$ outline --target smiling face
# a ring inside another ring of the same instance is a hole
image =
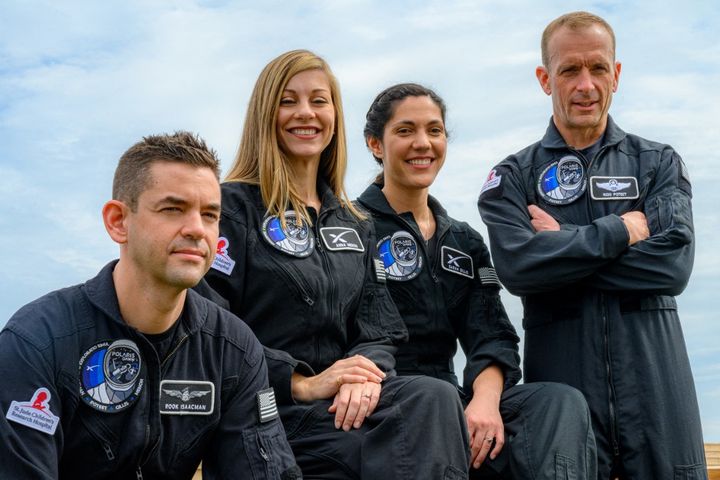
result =
[[[122,253],[129,262],[137,277],[145,279],[147,285],[185,289],[196,285],[208,270],[214,258],[218,237],[218,227],[220,211],[220,188],[214,173],[210,168],[200,168],[185,164],[157,160],[151,165],[148,186],[139,196],[136,212],[126,206],[125,215],[126,236]]]
[[[577,148],[583,148],[595,142],[604,132],[607,122],[607,117],[613,94],[617,89],[621,67],[620,63],[614,61],[611,35],[599,25],[593,25],[585,28],[577,29],[561,27],[550,38],[548,43],[549,65],[545,67],[538,67],[536,72],[538,80],[546,94],[552,95],[554,123],[567,143]]]
[[[395,190],[417,190],[428,189],[434,181],[444,162],[447,144],[446,132],[440,107],[428,96],[409,96],[399,101],[395,106],[393,114],[385,126],[382,140],[372,137],[368,138],[368,145],[375,156],[382,160],[385,186]]]
[[[316,69],[311,69],[299,73],[291,78],[282,94],[278,111],[277,122],[277,134],[281,149],[291,161],[319,161],[321,153],[330,143],[334,133],[335,125],[335,110],[329,82],[326,74],[322,70]]]

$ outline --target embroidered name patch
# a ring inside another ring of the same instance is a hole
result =
[[[273,387],[257,392],[256,397],[260,423],[266,423],[278,417],[279,415],[277,407]]]
[[[583,163],[576,156],[568,155],[553,163],[546,167],[538,178],[537,185],[538,194],[547,202],[556,205],[565,205],[574,202],[585,192],[587,185]]]
[[[474,278],[473,262],[471,256],[465,253],[446,246],[442,246],[441,251],[441,265],[444,270],[470,278]]]
[[[126,409],[136,402],[144,387],[144,380],[141,376],[142,362],[140,351],[133,341],[124,339],[111,342],[107,341],[96,344],[86,351],[79,360],[80,394],[83,401],[92,408],[101,412],[116,413]]]
[[[215,396],[214,393],[215,387],[213,383],[209,381],[177,380],[163,380],[160,384],[160,399],[159,401],[161,414],[181,415],[209,415],[213,413]]]
[[[399,231],[382,239],[378,244],[378,251],[384,267],[388,279],[399,281],[407,281],[413,279],[420,273],[422,266],[422,257],[419,250],[417,242],[411,234],[405,231]]]
[[[311,230],[305,222],[298,222],[297,217],[294,211],[290,210],[285,212],[286,226],[284,229],[281,222],[277,216],[272,216],[266,217],[261,227],[262,235],[269,244],[281,251],[290,255],[302,258],[311,255],[314,249],[314,236]]]
[[[618,200],[635,199],[639,198],[638,180],[634,177],[608,177],[594,176],[590,178],[590,191],[592,200]]]
[[[347,250],[363,252],[365,250],[357,231],[351,228],[341,227],[324,227],[320,229],[320,235],[327,249],[332,251]]]
[[[502,287],[498,277],[494,268],[492,267],[479,267],[478,270],[478,277],[482,285],[488,286],[493,285],[493,286]]]
[[[219,237],[215,256],[212,264],[212,268],[228,275],[231,274],[236,262],[229,256],[228,252],[229,242],[227,238],[223,237]]]
[[[12,401],[6,415],[7,420],[17,423],[50,435],[54,435],[56,429],[60,419],[52,413],[49,406],[49,402],[51,395],[47,388],[38,388],[32,396],[30,401],[26,402]]]

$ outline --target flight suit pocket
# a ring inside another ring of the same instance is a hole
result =
[[[559,454],[555,454],[555,466],[556,480],[577,480],[577,471],[576,466],[573,460],[568,457]]]
[[[243,430],[243,441],[253,480],[301,478],[295,476],[295,461],[289,448],[282,447],[285,442],[285,434],[280,421],[274,421],[267,425]]]
[[[693,465],[680,465],[674,467],[674,480],[707,480],[707,473],[706,468],[704,464],[697,464]]]

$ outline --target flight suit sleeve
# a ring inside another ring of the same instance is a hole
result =
[[[498,275],[504,286],[514,295],[526,295],[555,290],[575,283],[593,274],[600,268],[619,256],[627,247],[629,236],[621,218],[615,215],[604,216],[585,226],[575,226],[557,231],[535,232],[527,208],[528,202],[519,166],[512,161],[506,161],[495,167],[496,186],[489,188],[484,187],[478,202],[478,207],[483,221],[487,226],[493,258]]]
[[[475,270],[469,291],[457,305],[450,305],[452,318],[459,318],[463,320],[458,327],[458,339],[466,357],[463,382],[468,398],[472,397],[472,385],[477,376],[490,365],[497,365],[503,371],[506,389],[516,384],[521,378],[518,348],[519,338],[507,315],[500,297],[500,284],[495,275],[488,250],[478,232],[469,231],[473,261]]]
[[[261,480],[290,480],[303,478],[296,463],[277,410],[277,405],[272,392],[268,388],[268,374],[262,347],[248,329],[247,342],[247,349],[244,360],[234,362],[234,371],[223,379],[223,391],[221,419],[203,459],[203,479],[232,479],[246,476],[251,473],[251,478]]]
[[[39,349],[16,332],[7,328],[0,333],[0,376],[3,385],[0,391],[0,409],[2,410],[0,420],[0,462],[3,478],[22,479],[58,479],[59,458],[63,443],[62,417],[60,388],[56,384],[53,369]],[[40,419],[36,423],[33,418]]]
[[[362,355],[371,360],[382,370],[386,372],[394,372],[395,362],[396,345],[408,340],[408,333],[403,320],[387,289],[384,269],[376,249],[374,229],[371,222],[365,221],[371,233],[365,243],[366,249],[366,273],[360,300],[353,323],[348,326],[348,335],[351,340],[348,357],[358,354]]]
[[[694,231],[691,202],[692,192],[688,174],[680,156],[669,147],[662,152],[662,157],[652,187],[644,202],[644,210],[650,232],[650,237],[633,245],[623,254],[598,270],[588,281],[596,288],[612,291],[639,292],[668,295],[679,295],[688,283],[694,260]],[[642,154],[639,161],[643,161]]]

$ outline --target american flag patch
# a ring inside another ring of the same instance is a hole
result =
[[[382,283],[386,283],[386,279],[387,277],[384,264],[381,259],[376,258],[372,260],[374,260],[375,270],[377,282]]]
[[[260,391],[256,393],[260,424],[261,423],[265,423],[279,417],[273,387]]]
[[[499,287],[503,287],[502,286],[496,273],[494,268],[490,267],[479,267],[478,270],[478,276],[480,281],[482,285],[494,285]]]

